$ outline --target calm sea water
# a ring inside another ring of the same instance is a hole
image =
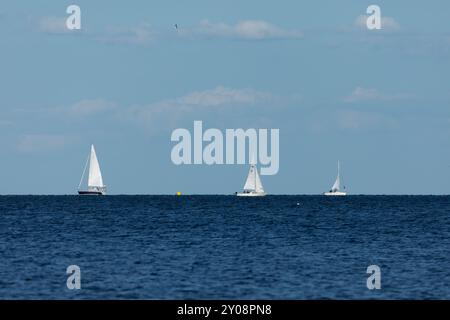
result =
[[[0,201],[0,299],[7,299],[303,299],[339,298],[344,299],[429,299],[450,299],[450,196],[350,196],[342,198],[330,198],[319,196],[268,196],[264,198],[239,198],[232,196],[120,196],[93,197],[64,196],[1,196]],[[69,290],[66,286],[66,267],[77,264],[81,269],[81,290]],[[368,290],[366,268],[374,263],[381,268],[381,290]]]

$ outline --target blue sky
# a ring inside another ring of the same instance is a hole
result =
[[[280,169],[278,175],[262,177],[266,192],[278,194],[317,194],[329,189],[335,177],[337,159],[341,161],[344,180],[351,194],[448,194],[450,188],[450,3],[446,1],[146,1],[121,2],[77,1],[2,1],[0,7],[0,194],[75,194],[91,142],[95,145],[109,193],[118,194],[231,193],[242,189],[248,169],[243,165],[175,166],[170,160],[171,132],[178,127],[192,129],[194,120],[202,120],[205,128],[280,128]],[[360,22],[369,4],[380,5],[384,30],[368,31]],[[78,4],[82,12],[82,30],[70,32],[64,29],[66,6]]]

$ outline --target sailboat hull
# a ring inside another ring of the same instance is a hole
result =
[[[105,193],[104,192],[96,191],[78,191],[78,194],[81,195],[105,195]]]
[[[337,192],[327,192],[323,193],[323,195],[328,196],[345,196],[348,194],[345,192],[335,191]]]
[[[241,193],[236,193],[236,196],[241,197],[259,197],[266,196],[266,193],[262,192],[251,192],[245,193],[247,192],[243,192]]]

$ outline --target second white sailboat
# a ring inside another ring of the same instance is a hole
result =
[[[343,191],[341,191],[341,186],[340,167],[340,163],[338,160],[338,170],[337,177],[330,191],[328,192],[323,193],[324,195],[329,196],[343,196],[347,195],[347,193]],[[345,189],[345,185],[343,188]]]

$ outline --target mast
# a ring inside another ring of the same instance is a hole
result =
[[[340,175],[340,162],[338,159],[338,178]]]
[[[257,174],[258,174],[256,166],[254,166],[255,173],[254,178],[255,181],[254,182],[255,187],[254,191],[258,190],[257,189]]]
[[[339,180],[341,180],[340,173],[340,162],[338,159],[338,172]]]

